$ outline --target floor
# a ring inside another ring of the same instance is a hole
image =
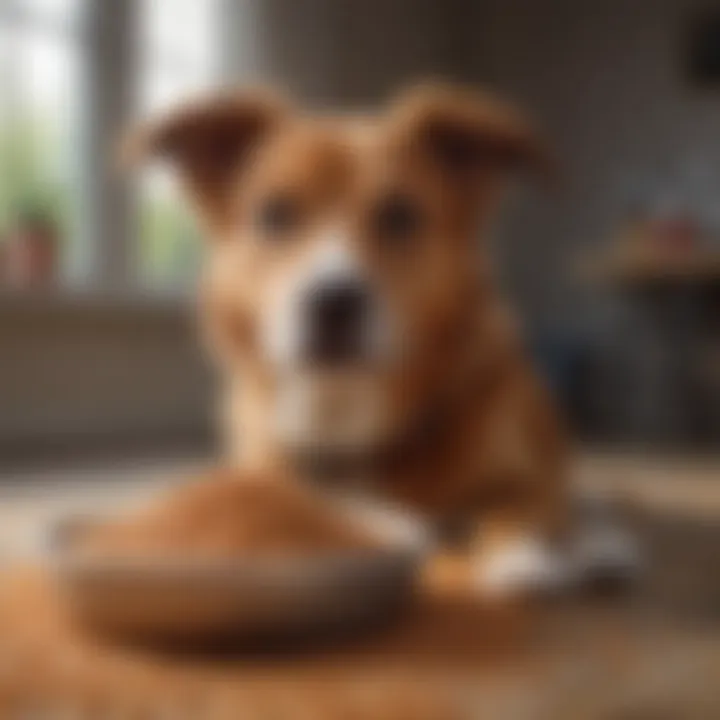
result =
[[[578,460],[576,479],[587,493],[606,494],[620,502],[635,526],[647,557],[647,570],[633,594],[613,600],[559,603],[540,610],[528,655],[501,682],[487,670],[488,620],[469,606],[451,606],[429,623],[409,626],[387,642],[381,639],[364,650],[370,657],[386,661],[388,646],[404,668],[426,669],[431,665],[453,670],[453,701],[462,696],[472,711],[457,717],[486,717],[476,709],[493,707],[492,720],[578,719],[709,720],[720,713],[720,459],[675,460],[628,455],[586,455]],[[194,471],[200,463],[158,463],[8,476],[0,486],[0,548],[7,559],[42,555],[47,547],[48,529],[62,514],[105,509],[141,502],[149,493]],[[167,694],[168,683],[214,697],[216,690],[233,694],[251,680],[265,686],[257,702],[273,705],[280,688],[296,688],[298,692],[314,686],[310,675],[298,686],[298,668],[256,670],[245,663],[227,665],[151,671],[158,688],[148,707]],[[29,594],[16,593],[14,614],[6,610],[4,622],[11,625],[0,632],[0,660],[4,643],[21,623],[38,624],[49,607],[47,586],[31,581]],[[364,651],[356,650],[319,660],[326,699],[328,666],[367,687],[368,673],[358,674],[353,663]],[[112,678],[118,669],[107,658],[84,650],[77,662],[93,665],[107,664]],[[413,713],[408,712],[366,717],[456,717],[449,714]],[[375,682],[387,681],[388,665],[376,664]],[[343,702],[358,690],[341,685]],[[137,673],[140,664],[122,665],[125,674]],[[291,720],[301,716],[292,711],[272,716]],[[418,640],[414,626],[430,636]],[[471,683],[458,683],[471,670]],[[115,681],[103,690],[117,693]],[[310,717],[339,717],[334,712]],[[29,688],[38,688],[31,673]],[[441,583],[448,589],[447,569]],[[0,704],[3,687],[0,662]]]

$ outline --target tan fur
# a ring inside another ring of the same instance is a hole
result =
[[[201,291],[204,330],[224,374],[227,441],[235,458],[243,467],[274,469],[286,458],[271,430],[276,379],[258,349],[258,314],[273,303],[290,273],[312,252],[319,226],[341,221],[368,272],[408,329],[409,354],[400,366],[379,371],[374,381],[387,401],[389,439],[437,407],[438,425],[374,475],[373,487],[438,519],[479,519],[487,543],[523,532],[552,534],[565,522],[565,451],[563,437],[552,408],[524,360],[502,302],[495,289],[482,242],[476,242],[496,210],[509,172],[547,167],[545,153],[520,113],[488,96],[445,87],[423,87],[404,96],[383,115],[364,119],[307,117],[251,96],[210,102],[177,112],[142,135],[142,153],[161,154],[177,164],[212,239]],[[378,196],[397,187],[418,200],[428,225],[413,251],[395,257],[383,253],[368,232],[365,219]],[[303,211],[303,227],[281,248],[261,242],[252,220],[261,199],[278,190],[293,193]]]

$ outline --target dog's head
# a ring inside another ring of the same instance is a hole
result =
[[[134,141],[134,154],[161,156],[175,164],[208,235],[208,260],[203,287],[214,346],[227,364],[258,365],[279,382],[312,378],[310,385],[357,387],[366,408],[374,395],[387,401],[388,390],[428,365],[428,358],[450,351],[447,344],[476,300],[482,256],[476,240],[478,231],[491,215],[505,181],[511,171],[543,165],[544,157],[533,133],[518,112],[490,97],[447,87],[425,86],[400,97],[384,114],[373,117],[309,117],[266,95],[246,94],[223,96],[180,109],[143,130]],[[388,422],[368,421],[373,427],[399,422],[386,407],[377,412]]]

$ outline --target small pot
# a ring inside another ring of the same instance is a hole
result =
[[[53,284],[57,274],[58,240],[57,229],[49,223],[34,223],[20,224],[10,232],[5,242],[2,272],[7,284],[17,287],[39,287]]]

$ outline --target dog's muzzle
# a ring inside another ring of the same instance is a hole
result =
[[[333,236],[328,242],[319,245],[291,275],[284,277],[272,301],[265,307],[262,325],[263,345],[269,359],[284,372],[340,370],[368,370],[395,360],[401,344],[399,329],[392,320],[386,300],[371,275],[344,241]]]

